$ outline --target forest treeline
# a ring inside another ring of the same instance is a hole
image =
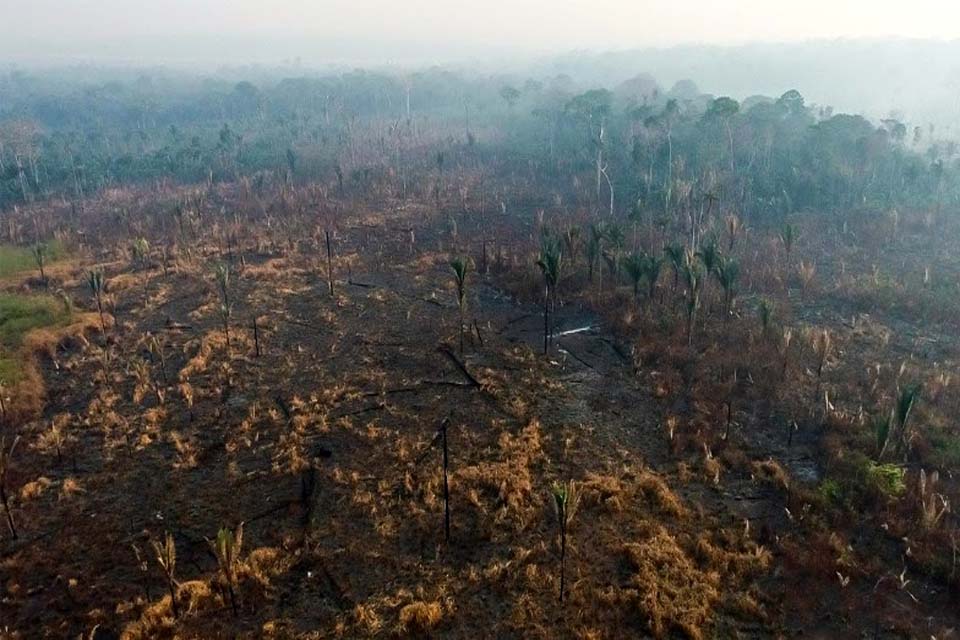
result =
[[[933,126],[888,119],[876,122],[807,103],[799,91],[739,100],[702,94],[690,80],[665,89],[645,73],[611,88],[584,88],[565,76],[532,79],[474,76],[436,69],[403,75],[358,71],[334,75],[278,79],[262,72],[251,81],[182,77],[168,74],[100,73],[95,81],[71,78],[69,73],[15,71],[0,75],[0,210],[50,196],[79,199],[107,188],[165,180],[190,183],[246,179],[329,184],[358,196],[371,189],[402,197],[412,182],[429,175],[434,190],[455,188],[458,175],[504,176],[548,190],[559,201],[606,212],[666,215],[718,206],[755,218],[775,217],[806,210],[845,212],[861,209],[920,208],[935,212],[960,201],[960,159],[956,142],[941,139]]]

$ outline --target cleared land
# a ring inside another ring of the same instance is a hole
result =
[[[205,204],[205,214],[227,205],[250,220],[178,240],[173,250],[136,256],[126,248],[89,257],[57,283],[92,318],[84,339],[69,339],[40,357],[48,397],[39,413],[17,425],[22,441],[8,474],[18,538],[0,542],[4,583],[0,611],[14,638],[75,636],[106,628],[126,637],[387,637],[432,634],[447,637],[774,637],[817,630],[831,637],[901,637],[921,630],[937,637],[957,626],[955,556],[948,514],[932,521],[923,496],[957,500],[956,479],[944,472],[926,495],[919,477],[955,464],[957,396],[952,376],[960,357],[949,285],[922,285],[926,264],[902,262],[912,246],[927,246],[936,280],[955,283],[958,273],[948,236],[917,224],[901,236],[895,278],[873,250],[890,238],[865,221],[856,240],[820,237],[802,225],[791,258],[770,229],[744,232],[722,250],[741,259],[745,275],[730,314],[718,281],[709,281],[690,337],[685,288],[668,264],[649,290],[602,266],[591,275],[584,248],[571,250],[553,312],[554,342],[544,358],[539,220],[533,215],[491,216],[437,213],[429,205],[381,211],[359,206],[336,219],[329,274],[325,238],[312,219],[291,217],[283,228],[253,223],[261,213],[234,191],[224,190]],[[911,457],[878,451],[875,423],[914,382],[924,389],[912,410]],[[551,486],[574,479],[581,499],[568,531],[565,604],[559,605],[559,539]],[[85,274],[97,264],[105,270],[108,333],[101,336]],[[176,548],[175,611],[154,548],[169,532]],[[451,539],[445,542],[442,458],[437,432],[448,418]],[[225,567],[207,541],[244,524],[236,563]],[[452,259],[468,259],[463,354]],[[10,335],[39,318],[56,319],[56,301],[44,296]],[[638,228],[633,243],[652,249],[669,243],[666,230]],[[555,216],[551,229],[591,228],[595,220]],[[227,322],[218,264],[229,274]],[[932,310],[917,323],[918,305]]]

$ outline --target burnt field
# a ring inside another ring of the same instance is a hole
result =
[[[919,212],[886,217],[853,213],[831,231],[831,217],[812,213],[773,226],[708,211],[697,220],[630,219],[537,201],[532,189],[498,184],[502,205],[484,205],[476,198],[343,198],[277,183],[256,192],[241,184],[114,190],[75,206],[51,200],[17,210],[15,220],[56,238],[64,254],[44,272],[5,275],[3,289],[14,296],[52,295],[68,301],[71,320],[30,331],[15,352],[25,373],[3,387],[3,535],[0,539],[0,637],[463,637],[947,637],[958,623],[957,461],[957,231],[952,221]]]

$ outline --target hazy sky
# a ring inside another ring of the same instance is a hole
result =
[[[305,63],[442,61],[492,55],[552,53],[574,49],[599,50],[659,46],[699,42],[729,44],[756,41],[792,41],[815,38],[854,38],[892,36],[949,39],[960,38],[960,0],[807,0],[802,2],[767,0],[411,0],[396,2],[360,0],[177,0],[0,0],[0,61],[111,60],[129,62],[274,62],[301,55]]]

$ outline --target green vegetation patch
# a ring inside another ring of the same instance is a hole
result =
[[[61,326],[67,323],[71,316],[71,311],[63,301],[48,295],[27,296],[4,293],[0,293],[0,381],[6,384],[11,384],[17,381],[22,374],[22,363],[17,352],[22,343],[24,335],[32,329],[51,326]]]
[[[869,461],[864,468],[866,481],[870,487],[888,497],[899,497],[906,491],[905,476],[905,469],[894,464],[882,464]]]
[[[37,264],[32,247],[26,246],[0,245],[0,278],[37,269]],[[45,262],[50,264],[63,257],[65,253],[59,242],[46,243]]]

